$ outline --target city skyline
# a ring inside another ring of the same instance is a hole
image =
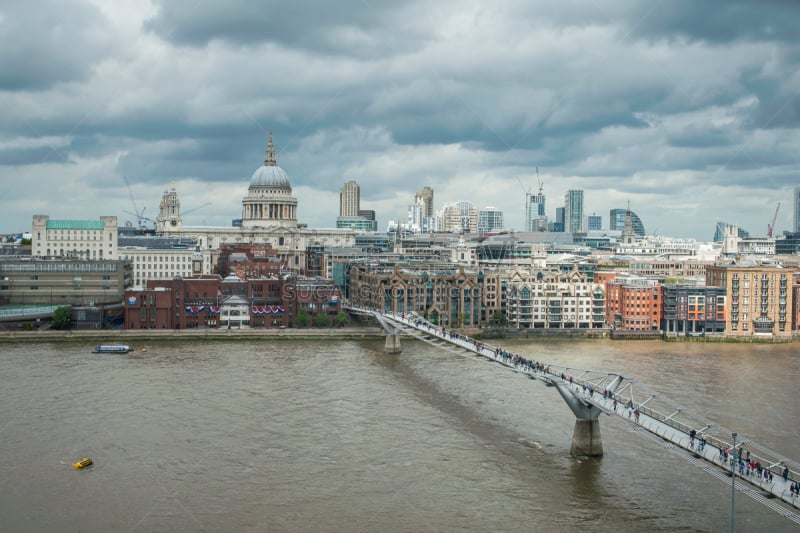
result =
[[[0,101],[6,111],[0,130],[0,234],[29,230],[32,215],[43,214],[62,219],[93,219],[106,214],[137,222],[133,210],[155,220],[163,186],[173,183],[181,198],[186,225],[228,225],[241,216],[240,203],[254,169],[262,162],[269,130],[274,132],[278,163],[287,173],[298,201],[297,221],[319,228],[335,227],[341,185],[351,179],[361,184],[361,203],[376,211],[380,231],[392,220],[403,221],[416,192],[426,186],[436,191],[437,203],[466,201],[502,210],[508,229],[525,230],[525,193],[542,185],[550,221],[567,190],[585,190],[584,212],[601,214],[606,227],[609,210],[630,205],[650,232],[709,241],[718,220],[744,227],[752,236],[764,236],[780,201],[774,235],[795,229],[793,194],[800,181],[800,98],[797,91],[800,56],[793,23],[800,18],[800,4],[727,1],[654,3],[628,0],[608,1],[592,6],[572,1],[488,4],[451,1],[432,6],[418,1],[391,7],[360,2],[275,4],[198,2],[192,10],[160,1],[130,5],[70,0],[29,5],[17,1],[0,8]]]

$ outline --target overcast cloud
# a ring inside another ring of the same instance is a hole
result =
[[[800,1],[630,1],[526,0],[503,2],[366,2],[362,0],[271,2],[250,0],[177,2],[54,0],[31,3],[19,1],[0,5],[0,232],[29,231],[33,213],[86,220],[113,213],[128,221],[135,206],[155,219],[164,185],[175,183],[184,211],[210,203],[186,216],[183,223],[228,225],[240,212],[252,172],[263,162],[268,131],[273,131],[279,165],[288,173],[299,203],[299,219],[313,227],[333,227],[338,213],[338,190],[347,179],[359,181],[363,208],[376,210],[381,230],[389,219],[403,218],[416,190],[433,187],[436,205],[463,200],[504,210],[508,228],[523,229],[524,191],[538,189],[537,166],[551,220],[567,189],[583,188],[586,214],[599,213],[607,228],[609,210],[630,204],[650,232],[710,240],[717,220],[738,224],[756,235],[764,235],[780,200],[776,231],[792,230],[791,190],[800,184]]]

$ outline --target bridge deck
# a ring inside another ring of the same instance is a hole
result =
[[[661,410],[652,407],[657,396],[644,386],[620,374],[550,365],[523,357],[432,324],[416,315],[396,315],[383,312],[382,318],[400,326],[403,332],[440,347],[442,341],[497,363],[515,372],[552,385],[558,383],[568,387],[574,396],[587,405],[594,405],[610,416],[620,417],[636,431],[644,431],[654,437],[661,445],[722,480],[730,479],[732,470],[736,469],[737,484],[736,489],[800,524],[800,516],[772,501],[776,498],[793,507],[800,508],[800,497],[790,492],[790,486],[800,480],[798,464],[746,438],[736,444],[757,451],[749,457],[762,466],[761,474],[747,467],[738,469],[732,454],[724,453],[733,446],[725,440],[725,431],[721,426],[687,416],[683,408],[663,413],[663,406],[670,404],[659,396]],[[644,391],[644,401],[634,398],[634,382],[638,393]],[[789,468],[789,476],[784,480],[783,467]],[[693,428],[697,432],[694,439],[689,435]],[[700,447],[701,435],[706,443]]]

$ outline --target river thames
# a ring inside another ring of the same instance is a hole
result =
[[[462,357],[404,337],[402,354],[385,355],[382,341],[319,340],[143,343],[131,354],[92,354],[90,343],[6,344],[1,346],[0,461],[3,465],[0,499],[2,531],[466,531],[716,532],[729,530],[730,488],[612,417],[600,418],[605,455],[599,459],[572,458],[569,452],[575,417],[553,389],[476,358]],[[626,372],[684,406],[795,460],[800,459],[800,402],[797,397],[800,369],[799,345],[664,343],[659,341],[539,340],[494,343],[541,362]],[[736,531],[797,531],[797,525],[743,495],[736,494]],[[79,472],[70,464],[88,455],[95,465]]]

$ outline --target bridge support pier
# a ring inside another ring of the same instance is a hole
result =
[[[571,455],[598,457],[603,455],[603,449],[599,421],[599,416],[602,412],[599,408],[575,395],[567,384],[555,382],[555,387],[575,415],[576,419],[571,448]]]
[[[399,334],[387,334],[384,349],[385,353],[389,353],[394,354],[401,352],[401,347]]]
[[[603,455],[603,449],[601,437],[599,419],[584,420],[576,418],[570,453],[574,456],[578,455],[583,456],[598,457]]]

